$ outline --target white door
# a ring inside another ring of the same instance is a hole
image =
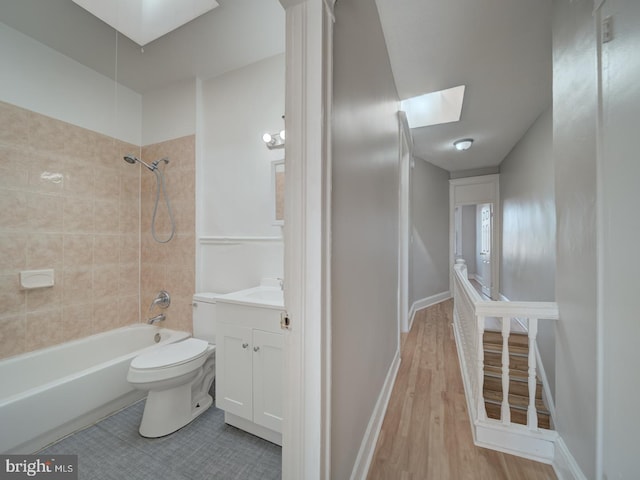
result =
[[[283,335],[259,330],[253,330],[253,421],[257,424],[278,432],[282,432],[283,376],[284,363],[283,356]]]
[[[479,266],[482,272],[480,281],[482,288],[482,293],[492,298],[492,267],[492,230],[493,226],[492,221],[493,213],[491,204],[485,204],[478,207],[480,220],[479,239],[479,255],[481,266]]]

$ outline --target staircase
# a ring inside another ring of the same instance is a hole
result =
[[[527,408],[529,404],[528,385],[528,336],[524,333],[511,332],[509,339],[509,401],[511,416],[511,423],[527,425]],[[502,335],[500,331],[484,330],[484,377],[483,394],[488,418],[501,419],[502,389]],[[537,377],[536,398],[535,402],[538,413],[538,428],[550,429],[550,414],[542,399],[542,381]]]

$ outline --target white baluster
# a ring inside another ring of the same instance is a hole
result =
[[[536,391],[537,387],[536,370],[535,344],[538,326],[538,319],[534,318],[530,318],[528,324],[529,324],[528,333],[529,352],[528,353],[528,382],[529,402],[527,416],[527,424],[530,430],[538,430],[538,419],[536,405]]]
[[[478,340],[477,353],[478,368],[477,385],[477,409],[478,420],[485,421],[487,418],[484,396],[484,345],[483,340],[485,325],[485,317],[478,315],[477,320],[478,335],[477,336]]]
[[[502,317],[502,335],[503,339],[502,358],[502,391],[503,395],[501,409],[501,418],[503,424],[510,424],[511,421],[508,394],[509,396],[509,385],[510,381],[509,374],[509,366],[510,362],[509,353],[509,344],[508,346],[511,324],[510,318]]]

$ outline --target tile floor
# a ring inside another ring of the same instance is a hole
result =
[[[144,407],[143,400],[88,428],[63,439],[43,449],[39,454],[78,454],[79,480],[225,480],[229,479],[256,480],[281,479],[281,447],[225,424],[223,411],[212,407],[187,426],[169,436],[157,439],[147,439],[140,436],[137,431]]]

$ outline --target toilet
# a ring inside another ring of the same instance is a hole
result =
[[[149,391],[139,431],[143,437],[156,438],[170,434],[188,424],[212,405],[213,401],[209,391],[215,376],[215,355],[216,331],[215,306],[217,295],[212,293],[194,294],[193,301],[193,337],[175,343],[162,346],[134,358],[130,365],[127,377],[128,382],[136,389]]]

